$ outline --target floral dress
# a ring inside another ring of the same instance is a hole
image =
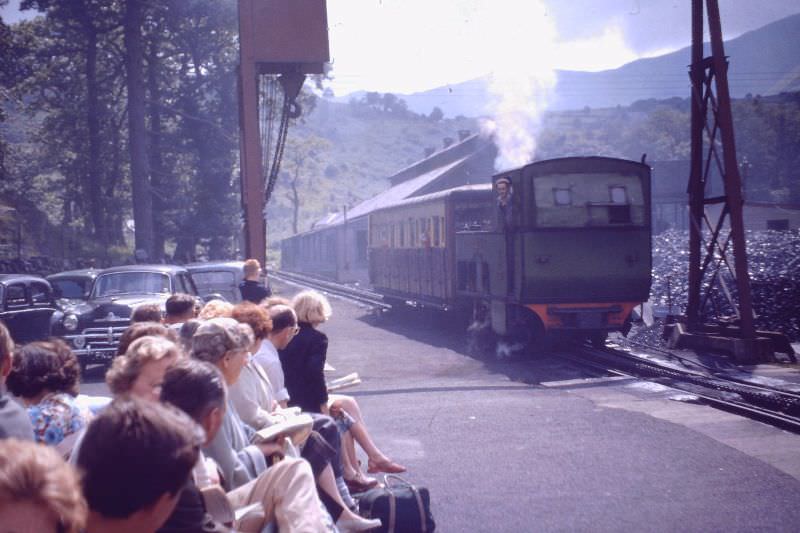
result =
[[[76,404],[75,398],[66,392],[49,393],[37,404],[29,407],[28,411],[33,427],[36,441],[49,445],[57,445],[68,436],[79,431],[86,426],[90,415]]]

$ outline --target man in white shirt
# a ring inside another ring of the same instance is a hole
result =
[[[286,305],[279,304],[271,307],[269,310],[273,323],[272,329],[254,356],[255,361],[259,364],[266,373],[274,394],[275,399],[282,408],[288,405],[289,395],[285,385],[283,370],[279,357],[278,350],[284,348],[297,333],[297,319],[293,309]]]

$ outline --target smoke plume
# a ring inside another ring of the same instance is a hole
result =
[[[487,116],[482,122],[481,127],[483,134],[492,136],[498,149],[495,167],[498,171],[523,165],[533,160],[537,146],[536,138],[541,126],[541,121],[556,83],[555,59],[557,34],[543,2],[536,0],[524,2],[500,2],[509,4],[507,10],[494,7],[496,13],[503,13],[503,43],[491,43],[496,52],[497,60],[487,82],[490,101],[487,107]]]

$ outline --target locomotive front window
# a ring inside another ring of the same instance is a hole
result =
[[[643,226],[647,224],[646,207],[642,181],[639,175],[608,172],[587,172],[581,173],[538,175],[533,177],[533,196],[535,204],[530,212],[525,215],[526,223],[534,227],[551,228],[598,227],[622,224],[626,225]]]
[[[553,190],[554,204],[558,206],[567,206],[572,204],[572,196],[570,188],[557,188]]]
[[[610,186],[609,189],[610,199],[611,203],[616,204],[628,204],[627,191],[625,186]]]

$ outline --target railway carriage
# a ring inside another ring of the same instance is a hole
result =
[[[597,157],[575,157],[540,161],[495,175],[491,185],[460,187],[407,200],[369,214],[370,280],[374,289],[389,299],[442,308],[473,311],[476,319],[486,321],[497,334],[529,342],[548,332],[565,332],[601,341],[609,331],[626,329],[632,308],[648,299],[651,280],[650,168],[644,164],[620,159]]]

